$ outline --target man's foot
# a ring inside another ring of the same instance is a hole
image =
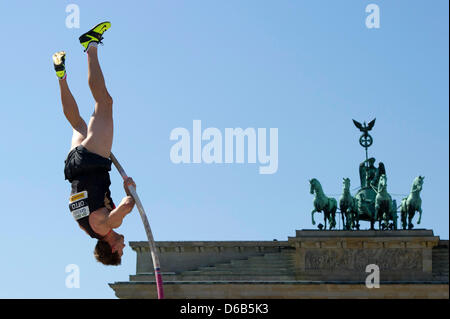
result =
[[[56,72],[56,74],[59,79],[63,79],[66,75],[65,64],[65,56],[67,54],[63,51],[59,51],[61,52],[57,52],[52,56],[53,60],[54,68]]]
[[[102,43],[101,41],[103,38],[103,34],[106,30],[110,28],[111,24],[110,22],[102,22],[94,27],[90,30],[79,37],[80,42],[85,49],[84,51],[86,52],[88,48],[90,43]]]

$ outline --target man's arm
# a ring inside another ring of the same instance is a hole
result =
[[[114,229],[120,227],[122,223],[125,216],[131,212],[135,204],[134,200],[131,196],[127,196],[122,199],[122,200],[120,204],[113,210],[111,212],[108,217],[106,221],[107,226]]]
[[[135,202],[128,189],[128,185],[133,185],[136,189],[136,185],[132,178],[129,177],[124,181],[123,186],[127,196],[123,198],[121,202],[115,209],[111,211],[106,221],[107,226],[114,229],[120,227],[122,223],[125,216],[131,212],[135,204]]]

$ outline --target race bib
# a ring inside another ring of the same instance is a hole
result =
[[[87,191],[82,191],[84,192],[77,193],[70,196],[69,205],[69,209],[71,213],[75,220],[78,220],[87,216],[89,216],[90,213],[88,205],[88,195]]]

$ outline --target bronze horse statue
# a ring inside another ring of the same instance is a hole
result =
[[[358,204],[355,198],[351,195],[350,190],[350,178],[343,178],[343,193],[339,200],[339,206],[343,223],[344,230],[349,230],[357,228],[357,206]],[[343,220],[345,215],[345,221]]]
[[[397,229],[397,221],[396,202],[394,203],[391,196],[387,191],[387,177],[383,173],[380,177],[377,190],[374,188],[377,194],[375,200],[375,220],[379,220],[379,228],[384,230],[387,229]],[[390,220],[394,223],[389,224]]]
[[[414,179],[411,191],[407,198],[402,199],[401,206],[401,211],[402,229],[407,229],[405,228],[411,229],[413,228],[412,219],[414,216],[416,211],[418,211],[420,215],[417,224],[421,223],[422,210],[421,206],[422,202],[420,195],[423,185],[424,177],[419,176]]]
[[[324,220],[325,224],[324,229],[327,229],[327,220],[330,225],[330,230],[334,228],[336,225],[335,215],[337,210],[337,203],[336,199],[327,197],[324,193],[322,187],[320,183],[317,179],[314,178],[309,181],[310,183],[310,193],[315,194],[314,203],[313,201],[314,208],[311,213],[312,217],[312,224],[315,225],[314,214],[316,212],[322,212],[323,210],[324,216]]]

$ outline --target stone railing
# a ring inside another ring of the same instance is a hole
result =
[[[213,265],[217,263],[223,263],[238,259],[245,259],[253,256],[257,256],[273,252],[278,252],[284,249],[292,248],[287,241],[169,241],[161,241],[156,243],[160,260],[162,273],[179,272],[189,270],[193,270],[199,267]],[[141,242],[130,242],[130,246],[137,254],[137,259],[136,274],[149,273],[153,273],[153,266],[147,242],[139,241]]]

